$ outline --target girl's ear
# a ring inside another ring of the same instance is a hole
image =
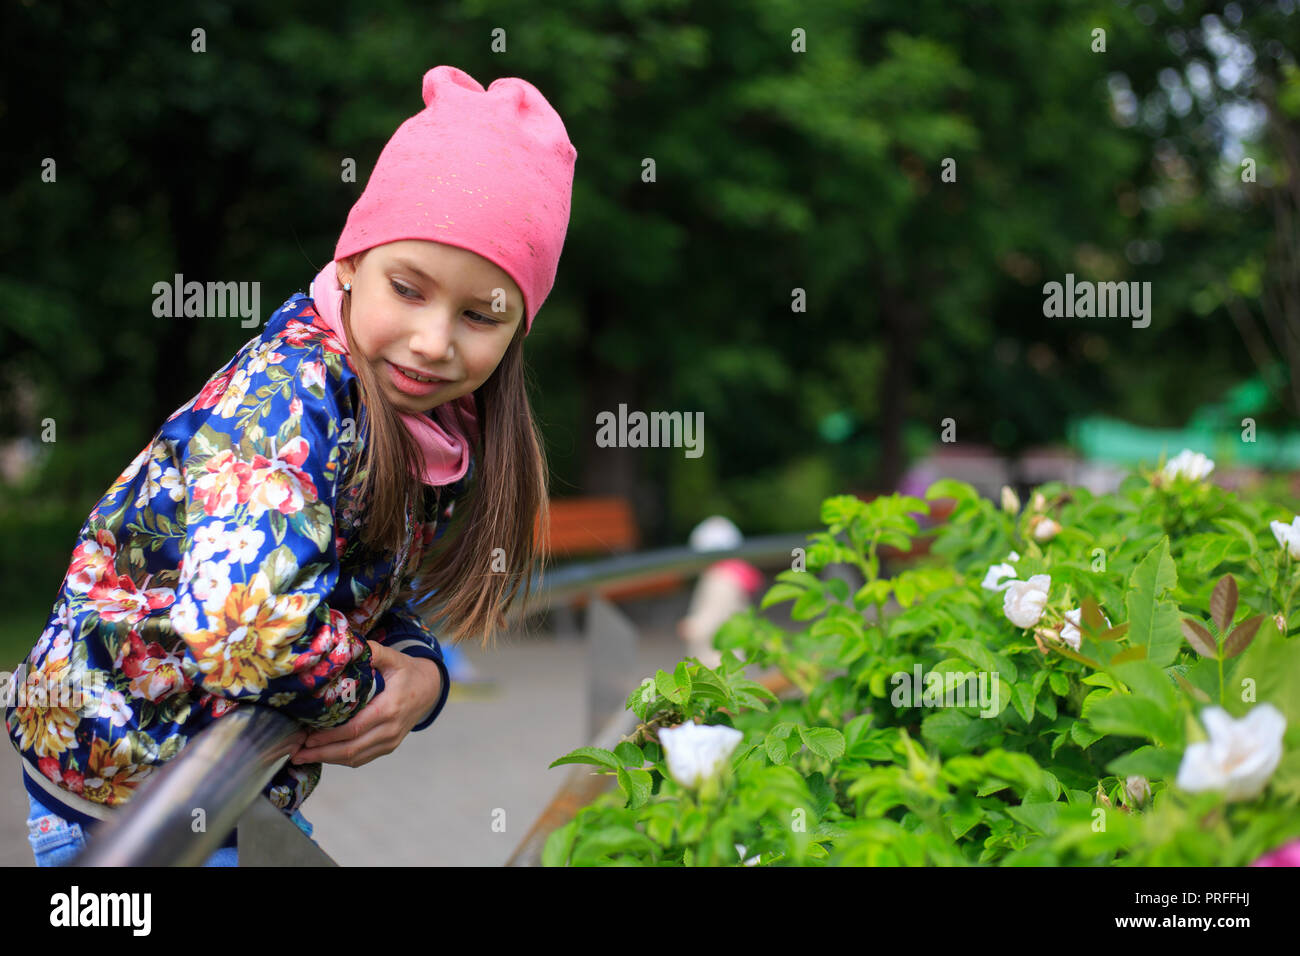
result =
[[[357,254],[352,254],[338,261],[338,272],[341,278],[346,277],[349,281],[354,279],[356,275],[359,263]]]

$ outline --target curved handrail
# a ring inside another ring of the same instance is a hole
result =
[[[199,866],[216,851],[263,788],[297,748],[304,730],[295,719],[263,705],[241,705],[213,722],[141,786],[119,813],[99,826],[74,866]]]

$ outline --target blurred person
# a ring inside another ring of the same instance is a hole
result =
[[[721,662],[721,653],[713,647],[713,639],[720,626],[733,615],[750,607],[763,582],[763,574],[749,562],[733,558],[719,561],[706,568],[696,584],[686,616],[678,621],[677,635],[687,643],[687,656],[697,657],[706,667],[717,668]],[[690,535],[689,544],[696,551],[733,550],[742,543],[743,537],[734,523],[721,516],[712,516],[695,527]]]

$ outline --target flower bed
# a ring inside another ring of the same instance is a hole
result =
[[[548,865],[1235,865],[1294,861],[1300,824],[1300,623],[1300,519],[1267,502],[1247,500],[1207,481],[1213,462],[1185,453],[1154,471],[1130,475],[1114,496],[1044,484],[1024,509],[1011,493],[995,505],[961,482],[939,480],[924,497],[832,498],[823,503],[821,531],[763,598],[762,607],[789,600],[800,631],[789,634],[752,611],[734,616],[714,638],[724,660],[713,670],[690,658],[642,683],[627,700],[642,725],[612,751],[581,747],[551,764],[589,763],[619,783],[549,837],[542,860]],[[930,500],[952,506],[950,518],[935,531],[927,560],[888,579],[879,577],[881,548],[911,549]],[[747,664],[779,669],[799,693],[780,700],[744,674]],[[852,562],[866,581],[853,595],[843,580],[821,580],[816,572],[836,562]]]

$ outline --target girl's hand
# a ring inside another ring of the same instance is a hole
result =
[[[373,666],[381,672],[385,683],[383,691],[346,723],[333,728],[309,730],[304,745],[291,756],[290,764],[322,762],[357,767],[395,750],[402,740],[435,704],[441,692],[441,673],[436,664],[427,659],[413,657],[368,640],[372,653]]]

